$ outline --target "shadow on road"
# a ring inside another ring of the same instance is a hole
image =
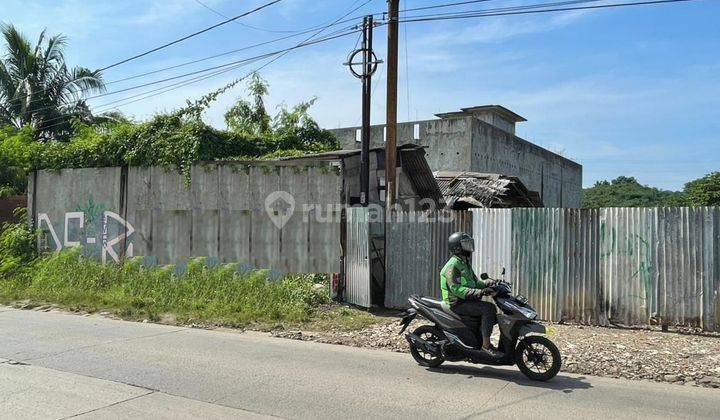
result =
[[[566,393],[570,393],[575,390],[592,388],[591,384],[585,381],[585,377],[571,377],[560,374],[548,382],[531,381],[520,372],[504,369],[500,369],[488,366],[480,367],[457,365],[446,365],[436,368],[427,368],[428,371],[445,374],[449,374],[466,375],[470,378],[481,377],[499,379],[515,383],[522,386],[526,386],[543,389],[560,390]]]

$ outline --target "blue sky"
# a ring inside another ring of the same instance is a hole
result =
[[[701,0],[666,5],[406,24],[401,30],[399,114],[401,120],[430,119],[434,114],[480,104],[502,104],[529,119],[518,127],[518,135],[584,164],[584,185],[622,175],[635,176],[643,183],[668,189],[680,189],[685,182],[720,168],[720,26],[720,0]],[[95,69],[223,20],[193,0],[54,0],[3,0],[0,21],[14,24],[34,39],[44,26],[51,33],[61,32],[69,37],[68,61]],[[327,129],[360,123],[360,84],[342,64],[358,38],[354,35],[292,52],[261,72],[270,83],[269,107],[319,97],[311,113]],[[232,23],[147,57],[108,70],[104,76],[110,81],[204,57],[283,36]],[[246,18],[241,22],[272,30],[294,30],[332,21],[363,2],[351,0],[287,0]],[[195,98],[253,69],[248,66],[120,109],[138,119],[182,105],[187,98]],[[111,91],[295,45],[307,35],[138,80],[108,86]],[[230,17],[267,1],[202,0],[206,4]],[[222,96],[206,115],[206,121],[222,127],[222,114],[244,91],[240,86]],[[373,123],[383,123],[385,71],[382,65],[375,80]],[[551,0],[513,1],[495,0],[449,10],[467,10],[546,2]],[[401,9],[450,2],[446,0],[401,0]],[[94,100],[92,104],[99,105],[154,88],[150,87]],[[377,53],[384,58],[386,30],[382,27],[375,30]],[[354,14],[385,10],[385,0],[374,0]]]

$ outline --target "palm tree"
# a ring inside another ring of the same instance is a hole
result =
[[[34,127],[38,139],[63,139],[72,132],[72,118],[88,118],[89,109],[83,99],[88,94],[105,91],[105,85],[100,70],[93,71],[83,67],[68,68],[62,51],[66,45],[66,38],[61,35],[48,37],[44,29],[34,47],[13,25],[0,25],[0,31],[5,42],[6,54],[0,58],[0,124],[9,124],[19,128],[28,125]]]

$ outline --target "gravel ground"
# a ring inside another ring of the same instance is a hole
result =
[[[558,346],[563,356],[562,371],[581,374],[640,380],[650,380],[674,383],[680,385],[720,388],[720,334],[705,335],[638,329],[625,329],[571,325],[551,325],[555,332],[551,338]],[[322,332],[274,331],[273,335],[286,338],[317,341],[326,343],[385,349],[400,352],[408,352],[408,345],[403,336],[398,335],[399,329],[396,321],[387,320],[383,323],[355,332],[342,332],[338,331]],[[415,321],[410,328],[418,327],[421,321]]]

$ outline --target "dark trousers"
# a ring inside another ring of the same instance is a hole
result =
[[[493,327],[496,322],[496,309],[494,304],[484,301],[463,301],[451,307],[452,311],[461,316],[467,325],[477,334],[477,321],[480,320],[480,332],[483,337],[491,337]]]

